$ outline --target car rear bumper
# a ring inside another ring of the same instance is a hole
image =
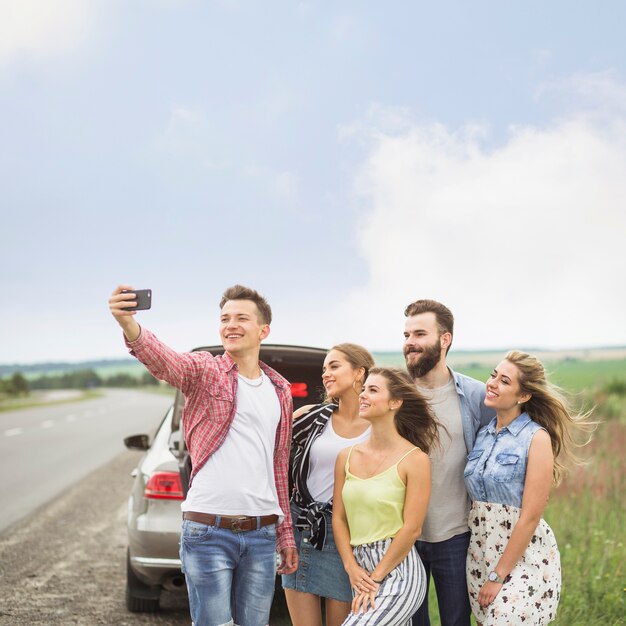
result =
[[[159,568],[172,569],[174,568],[181,569],[181,561],[177,558],[164,558],[144,557],[136,556],[131,558],[131,563],[136,568],[140,567],[151,568]]]

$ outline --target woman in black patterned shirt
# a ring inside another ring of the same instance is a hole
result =
[[[369,437],[370,427],[368,422],[359,417],[359,395],[368,372],[374,365],[373,356],[364,348],[350,342],[334,346],[325,357],[322,376],[326,397],[323,404],[304,406],[294,414],[293,435],[294,454],[292,468],[293,491],[291,508],[296,542],[299,554],[299,568],[294,574],[283,575],[282,580],[293,626],[322,626],[322,619],[320,598],[325,598],[326,626],[340,626],[350,611],[352,596],[350,582],[334,543],[331,518],[335,460],[340,450],[364,441]]]

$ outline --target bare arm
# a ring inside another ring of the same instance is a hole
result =
[[[553,456],[550,437],[546,431],[540,429],[533,436],[529,450],[527,469],[520,516],[514,527],[503,553],[494,569],[500,578],[504,578],[509,575],[527,548],[541,518],[548,499],[552,480],[553,464]],[[478,600],[482,607],[491,603],[502,588],[502,584],[486,581],[478,594]]]
[[[295,421],[303,415],[305,414],[312,409],[315,405],[306,405],[301,407],[293,413],[293,420]]]
[[[362,587],[372,591],[379,586],[374,583],[366,570],[359,566],[353,554],[350,542],[350,532],[342,496],[342,492],[345,481],[345,466],[348,455],[349,449],[344,449],[338,455],[335,466],[335,472],[332,521],[333,532],[336,545],[346,571],[350,579],[351,586],[355,589]]]

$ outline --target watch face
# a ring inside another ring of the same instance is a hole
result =
[[[495,582],[497,578],[497,576],[496,572],[490,572],[488,576],[488,580],[492,582]]]

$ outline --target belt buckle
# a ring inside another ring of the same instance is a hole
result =
[[[230,531],[237,533],[245,531],[240,525],[247,520],[247,516],[240,516],[232,519],[230,525]]]

